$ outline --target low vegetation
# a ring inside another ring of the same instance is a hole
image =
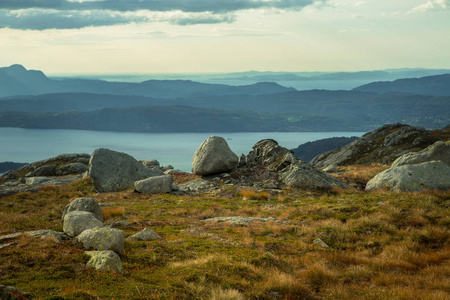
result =
[[[24,236],[16,240],[16,244],[0,250],[0,284],[14,286],[21,290],[33,293],[37,299],[440,299],[450,299],[450,192],[427,191],[414,193],[383,191],[367,193],[361,190],[306,191],[288,187],[280,191],[248,190],[230,186],[199,195],[141,194],[128,190],[117,193],[96,194],[89,180],[85,179],[63,187],[46,187],[35,193],[21,193],[0,199],[0,235],[29,230],[48,229],[62,231],[61,212],[71,199],[88,196],[108,205],[103,208],[107,224],[124,219],[131,224],[124,229],[127,236],[146,228],[156,231],[163,239],[148,242],[126,241],[125,250],[121,257],[124,275],[85,268],[88,257],[83,250],[70,242],[57,243],[50,239],[40,239]],[[216,216],[276,217],[274,221],[249,223],[245,226],[202,221]],[[384,167],[376,165],[369,167],[350,166],[345,180],[358,186],[354,181],[364,182]],[[329,248],[314,243],[319,237]],[[244,193],[265,197],[250,197]]]

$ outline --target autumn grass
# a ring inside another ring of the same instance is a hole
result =
[[[102,207],[101,209],[103,218],[105,221],[116,217],[120,217],[124,215],[125,211],[124,207]]]
[[[88,258],[80,248],[70,242],[56,243],[51,240],[21,236],[16,245],[0,250],[0,284],[11,285],[34,294],[37,299],[150,299],[449,299],[450,287],[450,192],[433,191],[402,193],[388,191],[364,192],[360,190],[318,191],[305,191],[292,188],[265,199],[243,200],[240,187],[232,191],[208,193],[190,196],[137,194],[132,189],[116,193],[96,194],[89,180],[82,180],[66,186],[42,189],[34,193],[22,193],[0,199],[0,230],[2,234],[39,229],[62,230],[61,214],[66,204],[76,197],[88,196],[108,205],[103,208],[120,211],[120,215],[112,218],[126,219],[132,224],[124,229],[126,237],[146,228],[156,231],[163,239],[149,242],[127,241],[121,257],[124,275],[85,268]],[[276,221],[250,223],[244,226],[202,221],[211,216],[236,216],[277,217]],[[330,247],[324,248],[312,243],[318,237]]]
[[[255,190],[251,189],[241,189],[240,192],[244,199],[245,200],[264,200],[268,199],[270,195],[269,194],[268,192],[256,192]]]
[[[336,174],[333,174],[333,176],[355,187],[359,188],[364,189],[367,182],[379,173],[389,168],[391,166],[374,163],[369,165],[354,165],[350,166],[340,167],[339,168],[340,173]]]

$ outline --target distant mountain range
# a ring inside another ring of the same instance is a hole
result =
[[[85,129],[119,131],[180,132],[281,131],[369,131],[387,123],[401,122],[431,128],[442,128],[450,123],[450,74],[398,80],[391,82],[376,82],[348,91],[311,90],[300,91],[269,82],[237,86],[201,83],[188,80],[148,80],[140,83],[118,82],[84,79],[50,79],[40,71],[30,71],[19,65],[0,69],[0,95],[10,95],[0,99],[0,127]],[[319,75],[338,78],[354,76],[358,73],[335,73]],[[359,75],[369,77],[379,73],[359,71]],[[276,77],[284,74],[271,74]]]
[[[366,92],[385,93],[393,93],[398,92],[402,93],[419,94],[427,95],[446,96],[450,96],[450,74],[443,74],[445,75],[440,75],[417,78],[399,79],[392,82],[376,82],[364,85],[354,89],[356,91]]]
[[[230,86],[222,84],[209,84],[196,82],[188,80],[150,80],[138,83],[122,82],[112,82],[100,80],[76,79],[66,79],[56,80],[48,78],[40,71],[26,70],[22,65],[13,65],[9,67],[0,68],[0,97],[19,95],[36,95],[54,93],[90,93],[120,95],[132,95],[162,98],[192,97],[210,95],[254,95],[276,93],[291,91],[296,89],[284,87],[272,82],[262,82],[250,85],[236,86]]]

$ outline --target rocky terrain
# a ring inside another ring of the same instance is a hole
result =
[[[396,124],[385,126],[350,144],[365,153],[387,162],[397,158],[391,166],[384,166],[382,171],[372,167],[370,176],[363,176],[350,165],[348,170],[338,165],[331,175],[295,157],[293,153],[269,139],[259,141],[247,155],[236,156],[221,137],[211,136],[193,154],[192,174],[176,170],[171,166],[162,167],[156,160],[138,161],[129,155],[102,148],[90,154],[66,154],[26,165],[1,177],[0,194],[0,292],[3,299],[45,298],[50,299],[248,299],[324,299],[366,297],[377,287],[377,298],[414,298],[444,299],[449,286],[446,267],[450,258],[448,223],[450,180],[450,145],[420,128]],[[355,173],[366,181],[361,187],[349,178]],[[408,288],[399,288],[397,283],[407,276]],[[368,140],[376,141],[386,148],[376,149]],[[405,144],[421,150],[407,153]],[[361,152],[355,151],[354,155],[361,159]]]
[[[403,124],[388,124],[366,134],[351,143],[337,149],[323,153],[313,158],[310,163],[315,167],[320,168],[325,168],[329,166],[340,166],[360,164],[367,165],[374,163],[385,164],[390,164],[397,158],[409,152],[416,152],[429,146],[441,139],[445,140],[450,129],[448,126],[444,129],[431,132],[420,127],[416,127]]]

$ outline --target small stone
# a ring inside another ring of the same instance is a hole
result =
[[[127,240],[146,241],[150,241],[154,240],[161,239],[161,235],[160,237],[155,231],[145,228],[145,229],[127,238]]]
[[[236,216],[232,216],[230,217],[219,217],[211,218],[203,220],[201,221],[208,222],[226,222],[237,225],[244,225],[253,222],[261,222],[276,221],[278,220],[274,217],[263,218],[251,217]]]
[[[129,222],[125,220],[120,220],[122,221],[118,221],[112,222],[114,223],[110,226],[113,228],[122,227],[127,227],[131,224]]]
[[[97,270],[104,270],[116,272],[123,274],[122,267],[122,263],[119,256],[114,252],[110,250],[106,250],[102,251],[85,251],[85,253],[91,257],[85,266],[94,268]]]
[[[160,164],[157,160],[153,159],[154,160],[148,160],[140,161],[143,165],[149,168],[159,167],[160,165]]]
[[[329,248],[329,246],[321,239],[320,238],[316,238],[313,242],[313,244],[317,245],[324,248]]]

